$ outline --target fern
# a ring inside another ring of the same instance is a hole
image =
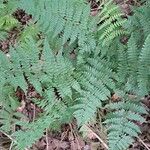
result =
[[[139,122],[141,123],[145,122],[145,119],[140,115],[146,113],[145,109],[138,103],[130,100],[124,100],[124,101],[116,103],[112,103],[105,107],[107,107],[110,111],[114,111],[108,114],[105,123],[107,124],[108,130],[108,135],[109,149],[112,150],[124,150],[128,148],[130,144],[134,141],[134,137],[137,137],[140,132],[140,128],[138,126],[135,122]]]
[[[28,124],[25,122],[23,126],[23,124],[19,124],[21,125],[27,130],[26,132],[22,131],[19,131],[13,134],[14,137],[18,137],[16,139],[17,145],[17,149],[22,150],[28,147],[30,148],[35,141],[36,143],[36,139],[37,141],[41,136],[42,138],[43,133],[46,127],[47,128],[54,120],[54,118],[48,117],[43,117],[41,118],[35,122],[33,123]],[[38,133],[37,131],[38,128]]]
[[[149,3],[144,5],[136,10],[134,15],[127,20],[123,19],[118,7],[111,1],[104,1],[103,5],[98,15],[94,17],[90,16],[90,5],[82,0],[50,0],[38,1],[34,0],[30,1],[24,0],[17,1],[13,0],[1,5],[1,9],[3,13],[0,17],[4,18],[10,16],[9,20],[14,19],[11,14],[18,8],[25,10],[25,12],[32,15],[32,20],[21,32],[17,40],[18,41],[14,46],[9,48],[9,57],[0,51],[0,93],[1,97],[0,102],[0,115],[4,114],[0,119],[0,128],[13,136],[16,145],[16,149],[23,149],[31,147],[38,139],[42,137],[46,129],[55,129],[63,123],[69,123],[75,116],[79,127],[89,123],[96,118],[97,109],[107,108],[108,112],[105,123],[108,128],[108,141],[110,150],[125,150],[131,144],[141,131],[135,122],[144,122],[142,115],[146,113],[144,107],[139,103],[122,96],[120,102],[108,104],[111,93],[121,91],[124,95],[130,93],[140,98],[150,91],[149,83],[150,77],[149,45],[150,39],[149,24],[144,25],[141,20],[145,21],[149,19],[148,15],[149,11]],[[44,111],[33,121],[28,122],[20,121],[20,115],[15,111],[19,104],[15,96],[15,92],[19,87],[30,100]],[[29,85],[32,85],[41,98],[40,99],[28,97]],[[13,23],[1,21],[2,25],[2,30],[9,30],[17,24]],[[121,44],[119,40],[120,36],[131,33],[127,44]],[[18,125],[22,128],[18,131],[11,130],[13,125]],[[141,32],[142,37],[139,36]]]
[[[42,51],[41,58],[39,58],[40,49],[39,44],[35,42],[33,38],[28,38],[25,43],[20,43],[22,44],[14,49],[16,50],[10,49],[10,61],[1,51],[1,67],[2,79],[1,90],[5,85],[10,84],[16,90],[19,86],[26,94],[28,87],[28,82],[33,85],[36,90],[39,94],[45,98],[39,103],[35,101],[38,105],[45,110],[43,117],[37,119],[37,121],[30,124],[26,127],[26,131],[19,131],[14,134],[16,137],[17,142],[22,144],[17,146],[21,149],[28,147],[26,146],[31,146],[35,141],[41,137],[45,129],[49,127],[50,123],[50,120],[53,120],[52,123],[55,121],[60,123],[65,122],[64,119],[65,117],[67,122],[69,120],[65,116],[65,114],[71,114],[72,113],[71,109],[68,109],[67,106],[73,106],[72,92],[72,88],[73,89],[79,92],[80,91],[80,87],[79,83],[75,80],[74,75],[74,69],[69,61],[60,55],[56,56],[50,48],[48,41],[46,39],[42,42],[44,46]],[[41,128],[37,134],[34,136],[30,130],[30,126],[35,126],[36,130],[38,127],[40,123]],[[31,136],[30,140],[26,143],[23,142],[25,138],[30,135]],[[54,89],[57,89],[60,97],[56,96]],[[61,113],[63,112],[67,112],[63,115]],[[43,87],[45,88],[43,93]],[[8,114],[9,116],[9,111]]]
[[[103,46],[105,45],[109,45],[110,42],[117,37],[122,35],[126,35],[127,33],[127,31],[123,29],[123,25],[124,25],[126,21],[127,20],[122,18],[123,14],[119,9],[119,6],[115,5],[112,0],[108,1],[104,2],[106,3],[101,3],[105,6],[102,6],[102,10],[100,10],[99,17],[100,18],[99,21],[98,34],[100,35],[99,38],[99,39]]]
[[[64,0],[58,1],[60,0],[50,0],[39,2],[41,1],[38,2],[34,0],[30,1],[25,1],[23,0],[18,4],[20,8],[25,9],[27,13],[32,14],[34,20],[39,27],[41,31],[47,35],[51,35],[50,39],[51,38],[54,38],[58,36],[60,36],[62,40],[62,45],[63,45],[69,40],[70,44],[78,40],[79,46],[84,47],[88,47],[87,51],[91,51],[93,47],[92,42],[91,44],[89,38],[93,38],[93,36],[90,36],[95,27],[94,22],[95,21],[90,21],[91,19],[93,20],[90,16],[90,6],[86,4],[82,1],[75,0],[71,1]],[[44,19],[47,18],[46,20]]]
[[[149,46],[150,40],[150,34],[149,34],[145,41],[144,45],[141,51],[139,58],[138,74],[138,85],[140,93],[140,95],[147,95],[145,94],[149,93],[150,89],[150,87],[148,83],[149,83],[150,79],[150,59],[149,61],[150,51],[149,47],[150,45]]]
[[[134,13],[136,13],[132,16],[129,16],[127,24],[125,25],[131,33],[132,32],[133,32],[141,36],[136,36],[138,39],[138,43],[139,41],[138,45],[140,45],[140,41],[143,40],[141,41],[145,40],[145,39],[148,35],[150,32],[149,28],[150,18],[148,14],[150,13],[150,6],[149,2],[146,3],[141,6],[142,7],[136,8],[134,9]]]
[[[1,100],[0,98],[1,103],[0,116],[0,130],[1,130],[9,134],[10,133],[14,130],[16,129],[14,128],[17,120],[22,117],[24,116],[21,113],[17,112],[16,111],[17,107],[19,107],[19,102],[16,97],[15,99],[14,92],[14,91],[13,87],[6,85],[5,85],[2,90],[1,93],[2,93],[1,96]]]
[[[123,82],[125,82],[125,86],[124,87],[125,91],[133,93],[137,95],[143,96],[149,93],[150,89],[148,85],[149,79],[150,81],[149,74],[149,67],[145,67],[148,66],[149,66],[149,62],[148,58],[149,54],[149,35],[146,39],[142,47],[138,48],[138,44],[137,44],[133,35],[132,34],[128,42],[128,47],[121,50],[120,48],[121,53],[120,51],[119,54],[119,68],[117,75],[118,73],[118,81]],[[128,61],[124,60],[125,57]]]
[[[74,114],[78,121],[78,124],[81,125],[88,123],[94,117],[97,110],[97,108],[102,108],[102,102],[106,100],[110,95],[110,89],[114,89],[115,87],[115,86],[112,79],[112,70],[108,69],[110,68],[105,66],[109,66],[109,63],[103,60],[99,61],[97,61],[98,59],[91,58],[87,59],[87,60],[87,65],[86,65],[82,68],[85,68],[83,72],[79,78],[79,81],[81,85],[82,89],[80,93],[81,93],[81,97],[77,98],[78,103],[80,103],[73,107],[76,109],[77,109]],[[103,72],[100,71],[103,70]]]
[[[1,12],[0,19],[0,30],[8,31],[14,27],[18,25],[18,21],[12,16],[13,11],[16,9],[16,5],[17,3],[13,0],[14,1],[10,1],[5,4],[1,1],[0,4],[0,14]]]

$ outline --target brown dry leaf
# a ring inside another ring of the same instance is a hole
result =
[[[129,4],[121,4],[120,7],[122,11],[124,14],[124,15],[128,16],[126,15],[131,15],[132,12]]]
[[[69,132],[69,137],[68,137],[70,142],[71,148],[71,150],[80,150],[85,146],[85,142],[83,140],[80,136],[75,134],[74,136],[73,132]]]
[[[82,148],[85,146],[85,142],[83,140],[80,136],[77,136],[76,139],[78,141],[78,145],[81,149]]]
[[[9,44],[9,40],[3,40],[5,41],[1,41],[0,44],[0,48],[2,51],[7,53],[8,52]]]
[[[32,149],[35,150],[45,150],[46,145],[45,138],[40,139],[38,142],[35,143],[37,144],[33,145]]]
[[[108,146],[103,139],[101,139],[94,131],[93,132],[91,128],[86,125],[83,125],[80,130],[83,134],[83,136],[88,137],[88,138],[94,140],[92,139],[97,139],[101,142],[99,143],[103,143],[101,144],[107,149],[109,149]]]

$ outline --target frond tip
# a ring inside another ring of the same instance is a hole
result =
[[[106,45],[107,45],[114,39],[119,36],[128,34],[127,30],[123,29],[123,25],[124,25],[126,21],[127,20],[122,18],[123,14],[120,10],[119,7],[120,6],[115,5],[112,0],[105,2],[103,7],[99,14],[99,22],[98,33],[100,36],[99,40],[101,41],[103,46]]]

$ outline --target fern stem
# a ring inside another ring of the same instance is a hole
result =
[[[46,150],[49,150],[49,146],[48,133],[48,129],[46,129]]]
[[[137,137],[140,143],[142,143],[144,147],[148,150],[150,150],[150,149],[144,142],[141,138]]]
[[[12,150],[13,144],[15,142],[12,141],[10,146],[9,149],[10,150]]]
[[[95,133],[90,127],[88,127],[90,131],[91,133],[92,131],[92,133],[103,145],[107,150],[109,149],[108,145]]]

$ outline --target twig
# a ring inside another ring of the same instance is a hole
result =
[[[33,123],[35,120],[35,112],[36,114],[35,110],[36,112],[35,108],[36,110],[35,105],[35,104],[33,104]]]
[[[108,150],[109,148],[105,142],[93,131],[90,127],[88,127],[89,129],[98,140],[102,143],[104,147]]]
[[[77,144],[79,150],[81,150],[82,149],[79,143],[78,135],[75,133],[72,127],[72,124],[69,124],[72,134],[73,134]]]
[[[3,131],[1,129],[0,132],[9,138],[10,140],[15,142],[13,138],[9,135]]]
[[[141,142],[142,143],[144,147],[148,150],[150,150],[150,149],[144,142],[140,137],[137,137],[140,143]]]
[[[9,149],[10,150],[12,150],[13,144],[15,142],[12,141],[10,146]]]
[[[49,150],[49,146],[48,133],[48,129],[46,129],[46,150]]]

